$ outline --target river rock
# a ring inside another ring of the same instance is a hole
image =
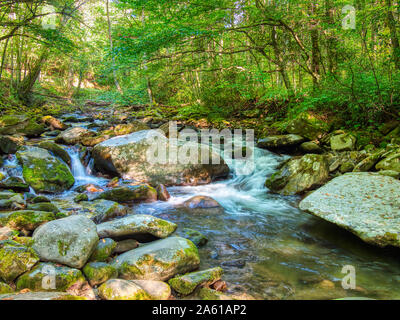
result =
[[[382,247],[390,245],[400,247],[400,215],[399,211],[400,201],[400,181],[390,177],[380,175],[376,173],[349,173],[336,178],[304,199],[300,204],[301,209],[348,230],[356,235],[366,242]]]
[[[172,234],[176,229],[177,225],[173,223],[150,215],[139,214],[129,215],[129,216],[100,224],[97,227],[97,231],[100,238],[104,238],[108,237],[113,238],[129,237],[130,238],[141,237],[144,235],[150,235],[159,238],[165,238]]]
[[[17,152],[17,157],[23,168],[23,172],[24,180],[37,192],[55,193],[64,191],[70,188],[75,182],[74,178],[68,166],[63,162],[50,154],[47,150],[36,147],[24,147]]]
[[[27,210],[20,210],[18,211],[13,211],[4,213],[0,213],[0,226],[6,226],[16,230],[32,231],[44,224],[55,219],[54,214],[50,212]]]
[[[307,116],[301,116],[288,122],[286,126],[286,131],[292,134],[296,134],[306,138],[312,140],[320,139],[325,133],[329,132],[329,124],[314,118]]]
[[[104,238],[106,239],[101,239],[98,243],[96,248],[91,256],[89,260],[92,261],[104,261],[108,259],[112,254],[117,245],[117,243],[113,240],[109,238]]]
[[[186,209],[191,213],[202,214],[206,213],[211,214],[216,213],[214,214],[221,213],[224,211],[223,207],[214,199],[210,197],[206,196],[195,196],[183,202],[182,207]]]
[[[95,199],[103,199],[110,200],[118,202],[136,202],[149,201],[147,202],[157,201],[157,191],[152,187],[146,184],[141,184],[139,185],[118,187],[108,190],[101,192]]]
[[[333,135],[330,140],[331,149],[334,151],[340,152],[345,151],[351,151],[355,149],[357,139],[352,135],[350,134],[341,134],[337,135]]]
[[[157,300],[168,300],[168,299],[171,295],[171,290],[170,286],[166,283],[161,281],[149,280],[129,280],[132,282],[141,287],[150,295],[152,299]]]
[[[13,194],[7,199],[0,199],[0,210],[8,210],[6,209],[17,210],[23,209],[26,207],[26,203],[22,196],[19,194]]]
[[[106,282],[99,287],[98,292],[100,297],[105,300],[152,300],[152,298],[143,288],[132,281],[127,280],[115,279],[111,279]]]
[[[0,189],[5,189],[12,190],[18,192],[24,192],[29,191],[29,185],[24,182],[21,178],[17,177],[9,177],[1,181],[0,182]]]
[[[170,199],[170,195],[167,189],[164,185],[160,184],[156,187],[157,195],[158,200],[163,201],[168,201]]]
[[[129,251],[138,247],[139,245],[138,241],[134,239],[125,239],[127,240],[122,240],[117,242],[117,246],[115,248],[113,252],[116,253],[123,253]]]
[[[28,289],[32,291],[53,291],[62,292],[67,291],[72,286],[83,285],[87,281],[80,270],[50,263],[40,263],[29,271],[20,276],[16,283],[17,290]]]
[[[66,130],[59,134],[56,138],[56,142],[60,143],[64,143],[70,145],[74,145],[80,143],[84,138],[94,136],[95,132],[79,127],[73,127]]]
[[[33,249],[20,244],[14,241],[10,240],[4,240],[0,242],[0,278],[7,282],[10,282],[14,280],[20,275],[29,270],[39,261],[39,258]]]
[[[32,119],[26,115],[5,115],[0,118],[0,135],[13,135],[18,134],[25,135],[29,137],[36,137],[41,135],[45,130],[44,125],[38,124]]]
[[[16,153],[19,148],[23,145],[24,145],[24,138],[21,136],[13,135],[15,136],[4,136],[0,135],[0,151],[3,153],[8,154],[12,154]]]
[[[57,144],[53,142],[49,141],[43,141],[38,144],[38,147],[50,151],[53,155],[58,157],[64,161],[64,162],[70,166],[71,164],[71,158],[67,151],[63,148]]]
[[[377,170],[391,170],[395,171],[400,172],[400,152],[396,153],[394,152],[384,159],[377,164],[376,167]]]
[[[392,170],[383,170],[378,172],[381,175],[388,176],[396,179],[400,179],[400,172]]]
[[[144,130],[127,135],[114,138],[103,142],[95,146],[92,152],[96,169],[102,171],[115,173],[125,179],[131,179],[156,185],[163,184],[167,186],[174,185],[192,185],[205,184],[211,182],[214,178],[225,177],[229,174],[229,168],[221,157],[213,152],[210,159],[214,158],[218,160],[220,164],[201,164],[201,154],[210,154],[210,150],[207,146],[197,143],[192,145],[198,150],[199,159],[196,164],[181,164],[181,159],[184,152],[181,145],[177,146],[178,151],[174,162],[160,163],[154,159],[153,154],[155,153],[157,144],[166,146],[166,151],[170,150],[171,142],[162,134],[156,131]],[[165,159],[170,159],[168,151]]]
[[[42,203],[38,203],[28,204],[27,209],[27,210],[40,211],[51,212],[56,214],[56,213],[60,212],[60,211],[57,206],[52,203],[44,202]]]
[[[8,294],[0,295],[0,300],[20,300],[25,301],[25,300],[29,301],[36,300],[46,300],[44,301],[51,300],[86,300],[86,298],[69,294],[64,292],[28,292],[24,293]]]
[[[305,142],[300,145],[300,150],[305,153],[319,154],[323,153],[323,150],[317,143],[313,142]]]
[[[118,274],[118,272],[115,267],[109,264],[102,262],[89,262],[83,269],[83,271],[91,286],[97,286],[109,280],[110,279],[117,278]]]
[[[269,136],[263,139],[260,139],[257,144],[258,147],[261,148],[271,149],[289,147],[300,145],[305,139],[301,136],[293,134],[289,134],[287,135],[286,135]]]
[[[182,230],[178,229],[177,234],[178,235],[181,237],[188,239],[194,243],[197,247],[200,247],[206,245],[208,241],[207,237],[200,232],[196,230],[188,228],[183,228]]]
[[[192,293],[197,287],[201,285],[208,286],[221,279],[223,272],[222,268],[219,267],[196,272],[189,273],[184,275],[172,278],[168,282],[171,287],[177,292],[182,295],[188,295]]]
[[[197,248],[190,240],[178,237],[168,237],[168,238],[156,241],[143,245],[138,248],[122,254],[113,260],[113,265],[119,270],[119,277],[124,279],[155,280],[165,281],[171,278],[177,274],[183,274],[199,268],[200,260]]]
[[[51,130],[65,130],[69,127],[60,120],[52,116],[45,116],[41,118],[43,123],[51,128]]]
[[[292,195],[299,194],[323,184],[329,178],[329,170],[327,161],[322,155],[308,154],[299,158],[292,158],[283,165],[282,168],[266,180],[266,186],[272,191],[284,195]]]
[[[96,225],[89,219],[81,215],[76,215],[50,222],[36,229],[33,236],[34,243],[33,247],[42,261],[47,261],[59,263],[75,268],[79,269],[83,267],[95,249],[99,239],[96,230]]]

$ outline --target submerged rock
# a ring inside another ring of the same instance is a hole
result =
[[[336,178],[304,199],[300,204],[301,209],[348,230],[356,235],[366,242],[382,247],[390,245],[400,247],[400,181],[390,177],[380,175],[376,173],[349,173]]]
[[[47,150],[36,147],[25,147],[19,150],[16,155],[23,168],[23,172],[24,180],[37,192],[44,192],[53,193],[65,191],[73,185],[75,181],[73,176],[68,166],[63,162],[50,154]]]
[[[113,264],[118,270],[120,278],[131,280],[135,279],[148,280],[157,280],[164,281],[169,279],[178,274],[183,274],[199,268],[200,260],[197,248],[190,240],[178,237],[168,237],[168,238],[156,241],[143,245],[136,249],[127,252],[117,257],[113,260]]]
[[[309,154],[299,158],[292,158],[283,165],[282,168],[266,180],[266,186],[272,191],[284,195],[292,195],[299,194],[323,184],[329,178],[329,170],[327,160],[321,155]]]
[[[165,238],[172,234],[176,229],[177,225],[171,222],[150,215],[136,214],[100,224],[97,227],[97,231],[100,238],[110,237],[111,238],[116,238],[127,237],[134,238],[137,236],[150,235],[159,238]]]
[[[215,178],[226,177],[229,172],[229,168],[221,157],[213,152],[207,146],[195,143],[193,146],[198,152],[198,157],[195,164],[182,164],[181,158],[185,155],[185,151],[181,150],[177,146],[177,153],[174,157],[174,162],[167,161],[164,164],[153,158],[156,153],[157,145],[164,145],[166,148],[166,159],[170,159],[169,151],[171,147],[171,142],[162,134],[156,131],[144,130],[127,135],[110,139],[95,146],[92,153],[96,168],[102,171],[111,172],[117,174],[125,179],[132,179],[153,184],[175,185],[195,185],[209,183]],[[220,164],[202,164],[201,157],[201,153],[210,155],[210,159],[217,159]]]
[[[48,261],[60,263],[75,268],[79,269],[83,267],[95,249],[99,239],[96,230],[96,225],[89,219],[81,215],[77,215],[49,222],[35,230],[33,237],[34,242],[33,247],[42,261]]]
[[[219,267],[206,270],[190,273],[170,279],[168,282],[171,287],[177,292],[182,295],[188,295],[192,293],[198,286],[203,285],[208,286],[221,279],[223,272],[222,268]]]
[[[103,199],[110,200],[118,202],[130,202],[153,201],[157,201],[157,191],[152,187],[146,184],[140,184],[142,185],[129,186],[117,187],[100,193],[95,199]]]
[[[260,148],[265,148],[269,149],[282,148],[296,146],[302,143],[305,139],[301,136],[293,134],[289,134],[287,135],[269,136],[265,138],[258,141],[257,146]]]
[[[33,249],[20,244],[14,241],[8,240],[0,241],[0,278],[7,282],[10,282],[14,280],[20,275],[29,270],[39,261],[39,258]]]

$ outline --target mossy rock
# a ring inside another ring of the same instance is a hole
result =
[[[13,194],[7,199],[0,199],[0,210],[7,210],[11,209],[12,210],[17,210],[25,208],[26,204],[25,200],[23,198],[20,194]]]
[[[53,142],[49,141],[43,141],[38,144],[38,147],[49,151],[54,155],[62,159],[66,164],[71,165],[71,158],[67,151],[63,148],[57,144]]]
[[[337,135],[333,135],[330,140],[330,145],[332,150],[337,152],[350,151],[355,150],[357,139],[353,135],[349,134],[339,134]]]
[[[17,135],[11,136],[4,136],[0,135],[0,151],[6,154],[12,154],[16,153],[19,148],[23,145],[24,145],[24,138],[21,136],[15,136]]]
[[[26,127],[23,128],[20,132],[20,133],[25,135],[28,137],[39,137],[46,129],[44,125],[43,124],[39,124],[32,120],[32,121],[29,122]]]
[[[200,232],[196,230],[188,228],[183,228],[185,229],[179,230],[178,229],[177,234],[182,237],[188,239],[194,243],[197,247],[200,247],[206,245],[208,241],[207,237]]]
[[[90,262],[83,268],[83,272],[88,280],[90,285],[92,286],[96,286],[101,284],[109,280],[110,279],[117,278],[118,276],[118,272],[115,267],[109,264],[102,262]]]
[[[119,279],[111,279],[103,284],[98,288],[98,292],[100,297],[105,300],[152,300],[152,298],[143,288],[136,284],[132,281],[123,280]]]
[[[222,268],[219,267],[196,272],[189,273],[184,275],[173,278],[168,281],[169,285],[177,292],[182,295],[188,295],[195,291],[196,288],[201,285],[210,285],[217,281],[221,279],[223,272]]]
[[[104,238],[106,239],[102,239],[98,242],[97,246],[94,251],[89,260],[92,261],[104,261],[108,259],[112,254],[117,245],[117,243],[113,240],[109,238]]]
[[[376,167],[377,170],[390,170],[400,172],[400,152],[398,153],[394,153],[384,159],[377,164]]]
[[[201,287],[197,292],[197,296],[202,300],[236,300],[232,297],[224,293],[204,287]]]
[[[57,158],[51,155],[47,150],[36,147],[25,147],[19,150],[16,155],[23,168],[23,172],[24,180],[37,192],[55,193],[64,191],[72,187],[75,181],[73,176],[70,170],[66,164]]]
[[[19,277],[16,283],[17,290],[21,290],[26,288],[32,291],[52,291],[61,292],[65,291],[72,286],[78,283],[81,284],[87,281],[80,270],[58,265],[51,263],[40,263],[29,271]]]
[[[31,202],[36,204],[37,203],[50,203],[51,201],[50,199],[44,196],[37,196],[33,198]]]
[[[104,191],[97,196],[96,199],[102,199],[114,201],[119,202],[132,202],[153,201],[157,201],[157,191],[152,187],[146,184],[141,184],[143,185],[129,186],[119,187]]]
[[[88,195],[83,193],[81,193],[74,197],[74,202],[78,203],[84,201],[88,201],[89,199]]]
[[[15,280],[18,276],[31,269],[39,260],[39,258],[35,251],[30,247],[24,246],[14,241],[10,240],[4,240],[0,242],[0,278],[7,282],[11,282]]]
[[[28,204],[27,209],[29,210],[40,211],[44,211],[48,212],[57,213],[60,211],[57,206],[51,203],[45,202],[40,203]]]
[[[285,128],[288,133],[295,134],[299,135],[306,138],[310,140],[314,140],[319,139],[325,134],[329,132],[331,125],[323,121],[317,119],[307,114],[301,114],[295,119],[291,120],[286,123],[286,128]]]
[[[0,226],[6,226],[11,228],[15,230],[25,230],[32,231],[44,224],[55,219],[54,214],[50,212],[27,210],[18,210],[20,211],[15,211],[4,213],[0,213]]]
[[[9,177],[1,181],[0,182],[0,189],[5,189],[12,190],[18,192],[22,192],[29,191],[29,185],[22,180],[21,178],[17,177]]]

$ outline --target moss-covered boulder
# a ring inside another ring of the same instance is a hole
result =
[[[378,163],[377,162],[376,169],[379,170],[390,170],[400,172],[400,152],[398,153],[393,153]]]
[[[23,176],[25,181],[37,192],[55,193],[64,191],[72,187],[75,181],[73,176],[68,166],[63,162],[49,153],[47,150],[36,147],[24,147],[17,152],[17,157],[23,168]]]
[[[53,142],[49,141],[43,141],[38,144],[39,149],[40,148],[45,149],[51,152],[53,155],[58,157],[63,160],[66,164],[71,165],[71,158],[67,151],[63,148],[57,144]]]
[[[60,212],[60,211],[57,206],[52,203],[44,202],[42,203],[38,203],[28,204],[27,208],[28,210],[41,211],[56,213]]]
[[[80,270],[50,263],[40,263],[29,271],[20,276],[16,282],[16,286],[17,290],[28,289],[32,291],[50,291],[63,292],[68,290],[72,286],[82,285],[86,280]]]
[[[62,132],[57,136],[55,141],[58,143],[63,143],[69,145],[74,145],[79,143],[85,138],[94,136],[96,133],[87,129],[79,127],[72,127]]]
[[[312,189],[323,184],[329,178],[329,170],[327,160],[321,155],[310,154],[297,158],[293,158],[288,161],[274,174],[266,180],[266,186],[272,191],[284,195],[291,195],[300,194]]]
[[[305,139],[301,136],[293,134],[289,134],[287,135],[286,135],[269,136],[265,138],[258,140],[257,145],[260,148],[273,149],[277,149],[296,146],[301,144]]]
[[[95,249],[99,240],[96,230],[96,225],[89,219],[81,215],[77,215],[49,222],[36,229],[33,236],[34,243],[33,247],[42,261],[48,261],[62,264],[79,269],[83,267]]]
[[[35,121],[26,115],[6,115],[1,117],[0,118],[0,135],[13,135],[18,134],[25,135],[29,137],[36,137],[41,135],[45,131],[45,127],[41,124],[36,123]]]
[[[189,273],[184,275],[172,278],[168,282],[171,287],[177,292],[182,295],[188,295],[195,291],[196,288],[201,285],[206,286],[212,285],[212,284],[221,279],[223,272],[222,268],[219,267],[196,272]]]
[[[323,153],[323,150],[317,143],[309,141],[310,142],[305,142],[300,145],[300,150],[305,153],[319,154]]]
[[[128,237],[130,238],[141,237],[145,235],[150,235],[159,238],[165,238],[172,234],[176,229],[177,225],[173,223],[150,215],[138,214],[130,215],[123,218],[107,222],[97,225],[97,232],[100,238],[104,238],[108,237],[113,238],[119,238]]]
[[[5,189],[12,190],[18,192],[24,192],[29,191],[29,185],[23,181],[24,180],[18,177],[9,177],[1,181],[0,182],[0,189]]]
[[[19,230],[32,231],[44,224],[55,219],[54,214],[50,212],[27,210],[20,210],[18,211],[13,211],[4,213],[0,213],[0,226],[6,226],[11,228],[15,230]]]
[[[196,230],[188,228],[183,228],[182,230],[178,230],[177,233],[179,236],[190,240],[191,241],[198,247],[200,247],[206,245],[208,241],[207,237],[200,232]]]
[[[337,152],[350,151],[355,150],[357,139],[353,135],[349,134],[339,134],[337,135],[333,135],[330,139],[330,145],[332,150]]]
[[[5,283],[0,281],[0,295],[14,292],[14,291],[11,287],[11,286]]]
[[[34,203],[49,203],[52,201],[47,197],[42,195],[38,195],[40,196],[37,196],[33,198],[32,198],[31,202]]]
[[[26,203],[24,199],[20,194],[16,194],[12,193],[9,198],[5,199],[0,199],[0,210],[7,210],[9,209],[14,210],[18,210],[23,209],[26,207]]]
[[[37,300],[42,301],[50,301],[54,300],[59,301],[59,300],[63,301],[78,300],[88,300],[84,297],[69,294],[64,292],[28,292],[26,293],[22,293],[8,294],[0,295],[0,300],[6,300],[11,301],[9,300],[15,301],[13,300],[19,301],[17,300],[24,301],[33,301]]]
[[[114,259],[112,264],[118,269],[119,277],[124,279],[155,280],[165,281],[171,278],[177,274],[183,274],[195,270],[199,267],[200,261],[197,247],[189,240],[178,237],[169,237],[164,239],[155,241],[141,246],[138,248],[122,254]]]
[[[104,261],[108,259],[112,254],[117,245],[117,243],[113,240],[109,238],[104,238],[106,239],[101,239],[98,243],[94,251],[89,260],[92,261]]]
[[[379,150],[371,154],[367,157],[358,163],[356,165],[353,170],[355,172],[366,172],[372,169],[382,157],[385,151],[386,150]]]
[[[29,270],[39,261],[39,257],[31,247],[27,247],[18,243],[14,241],[8,240],[0,241],[0,278],[7,282],[11,282],[17,278],[20,275]]]
[[[43,124],[39,124],[36,122],[32,120],[27,124],[27,126],[20,131],[21,134],[26,135],[26,136],[31,138],[38,137],[43,133],[46,131],[45,127]]]
[[[0,135],[0,152],[7,154],[12,154],[16,153],[19,148],[23,145],[24,145],[24,138],[21,136],[13,135],[15,136],[6,136]]]
[[[303,114],[296,118],[290,121],[286,125],[286,131],[292,134],[296,134],[306,138],[310,140],[314,140],[319,139],[330,130],[330,125],[327,123],[305,114]]]
[[[336,178],[331,181],[305,198],[299,205],[300,209],[308,212],[327,221],[335,224],[353,233],[368,243],[383,247],[390,245],[400,247],[400,181],[393,178],[381,175],[377,173],[349,173]]]
[[[83,268],[83,272],[88,280],[90,285],[93,286],[97,286],[111,279],[117,278],[118,274],[118,273],[117,269],[113,266],[109,264],[102,262],[90,262]]]
[[[125,179],[133,179],[138,181],[150,183],[153,185],[163,184],[167,186],[174,185],[192,185],[205,184],[211,182],[214,178],[226,177],[229,173],[229,168],[221,157],[206,145],[194,143],[191,145],[197,152],[198,158],[193,161],[183,161],[188,159],[182,155],[187,155],[188,145],[183,146],[177,142],[177,155],[169,154],[171,141],[162,134],[156,131],[144,130],[124,136],[112,138],[97,145],[93,148],[92,154],[94,159],[95,167],[101,171],[106,172],[110,172],[120,176]],[[170,159],[174,161],[158,161],[154,158],[157,153],[157,146],[161,145],[166,147],[166,159]],[[214,163],[210,160],[208,164],[203,164],[202,158],[202,154],[208,155],[210,159],[214,159]]]
[[[95,199],[101,199],[110,200],[118,202],[139,202],[146,201],[150,202],[153,201],[157,201],[157,191],[152,187],[146,184],[139,184],[141,185],[129,186],[117,187],[100,193]]]
[[[136,284],[132,281],[123,280],[119,279],[111,279],[103,284],[98,288],[98,292],[100,297],[105,300],[152,300],[152,298],[143,288]]]

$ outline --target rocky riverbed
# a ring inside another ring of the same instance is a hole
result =
[[[400,162],[399,124],[386,127],[387,143],[380,147],[369,145],[360,147],[355,136],[306,119],[298,119],[287,125],[286,134],[264,137],[253,150],[255,170],[245,176],[236,173],[244,162],[220,158],[219,164],[178,165],[146,163],[145,155],[149,147],[144,138],[149,129],[160,128],[160,137],[169,143],[167,125],[148,119],[132,119],[125,117],[113,122],[96,119],[99,109],[83,114],[70,114],[57,118],[46,116],[38,123],[23,115],[12,115],[0,117],[0,149],[2,154],[0,172],[0,299],[104,299],[108,300],[175,299],[330,299],[356,296],[399,299],[400,264],[397,259],[400,233],[398,223],[400,214],[399,191]],[[357,288],[345,291],[341,285],[342,267],[353,265],[357,273]]]

